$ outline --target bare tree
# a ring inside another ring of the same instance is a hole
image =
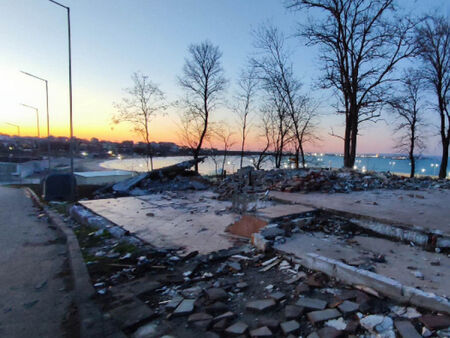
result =
[[[269,115],[264,113],[264,111],[260,111],[260,123],[256,125],[259,131],[258,138],[263,140],[263,144],[262,148],[258,152],[258,156],[252,156],[252,164],[256,170],[260,170],[263,164],[267,159],[269,155],[269,151],[271,146],[271,127],[272,129],[270,117]]]
[[[113,117],[113,123],[117,124],[125,122],[131,124],[134,132],[140,135],[146,144],[147,170],[149,170],[148,161],[150,159],[150,167],[153,171],[153,151],[151,146],[150,133],[150,123],[157,113],[164,111],[167,107],[164,101],[164,94],[155,83],[149,80],[148,76],[138,72],[132,75],[133,86],[125,90],[127,97],[123,98],[121,102],[114,104],[118,112]]]
[[[223,177],[225,174],[225,167],[227,156],[228,153],[230,149],[235,143],[233,139],[232,138],[234,134],[232,131],[229,126],[224,123],[221,123],[214,127],[214,132],[216,139],[220,142],[223,147],[222,171],[222,173]]]
[[[450,115],[448,107],[450,100],[450,28],[448,18],[438,15],[425,17],[423,24],[417,29],[417,43],[421,57],[425,66],[423,71],[425,79],[436,95],[437,101],[436,109],[439,114],[440,120],[440,133],[442,145],[442,156],[439,174],[439,178],[446,178],[448,162],[450,138]]]
[[[423,134],[421,129],[424,125],[422,115],[423,106],[421,104],[420,92],[423,88],[423,80],[420,73],[409,69],[404,76],[402,82],[401,94],[392,98],[388,102],[389,107],[398,122],[395,127],[395,131],[399,136],[397,142],[397,149],[400,151],[407,151],[411,164],[410,177],[414,177],[415,173],[415,151],[424,149]]]
[[[313,122],[315,115],[312,110],[306,110],[308,98],[300,92],[302,84],[294,75],[292,63],[290,59],[290,54],[286,47],[286,39],[283,33],[275,27],[267,24],[261,27],[256,32],[256,46],[260,52],[260,56],[252,59],[252,64],[258,72],[258,75],[267,94],[274,95],[279,106],[286,114],[278,116],[290,119],[289,123],[292,133],[291,141],[294,143],[296,168],[299,168],[299,158],[301,153],[303,166],[305,166],[304,147],[305,135],[311,133]],[[285,144],[284,140],[280,140],[281,145]],[[284,135],[280,131],[277,135]],[[284,125],[280,123],[280,128]]]
[[[186,91],[186,97],[184,101],[185,110],[182,120],[183,138],[192,151],[194,159],[198,159],[204,141],[208,131],[208,126],[212,113],[216,107],[221,94],[224,90],[227,82],[223,75],[223,69],[221,63],[222,54],[218,47],[207,41],[190,45],[188,50],[190,55],[185,61],[183,69],[183,74],[179,79],[179,85]],[[198,164],[195,164],[195,171],[198,172]]]
[[[337,106],[338,112],[345,115],[344,153],[344,166],[350,168],[354,166],[356,154],[357,137],[360,124],[366,121],[374,121],[380,114],[382,106],[385,101],[384,94],[388,92],[387,88],[393,79],[391,75],[396,65],[402,60],[414,55],[416,50],[413,40],[413,33],[414,24],[405,18],[396,17],[396,8],[393,0],[286,0],[286,6],[293,10],[316,9],[326,14],[320,19],[316,17],[298,33],[306,39],[309,45],[319,45],[322,49],[321,57],[324,67],[324,75],[320,80],[321,87],[335,89],[339,102]]]
[[[255,70],[252,66],[250,69],[242,72],[240,78],[238,82],[238,93],[236,96],[236,104],[233,109],[238,117],[240,126],[241,142],[240,167],[242,169],[244,155],[245,151],[245,145],[246,141],[250,128],[250,123],[249,116],[252,110],[253,103],[254,97],[257,91],[257,86],[258,84],[255,75]]]

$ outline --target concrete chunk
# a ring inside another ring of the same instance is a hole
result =
[[[336,318],[341,316],[341,313],[336,309],[325,309],[327,310],[319,311],[314,311],[307,314],[308,319],[314,324],[320,322]]]
[[[261,299],[263,300],[258,300],[249,302],[245,305],[247,309],[255,311],[260,312],[268,310],[272,308],[276,305],[276,303],[274,299]]]
[[[272,337],[272,335],[273,335],[271,331],[267,326],[263,326],[263,327],[258,328],[250,331],[250,336],[254,338],[261,337]]]
[[[338,306],[338,307],[340,311],[344,314],[352,313],[357,311],[359,308],[359,304],[349,301],[345,301]]]
[[[420,338],[421,336],[416,330],[414,326],[409,321],[403,320],[396,320],[394,323],[396,328],[401,336],[401,337],[406,338]]]
[[[232,335],[240,335],[244,334],[247,330],[248,329],[248,325],[246,323],[242,322],[238,322],[228,327],[225,331],[226,333]]]
[[[293,320],[289,321],[281,323],[281,328],[284,334],[287,335],[291,333],[295,333],[300,327],[300,325],[297,321]]]
[[[322,310],[326,308],[327,302],[319,299],[310,298],[304,297],[306,298],[301,298],[298,300],[296,304],[299,306],[309,309],[316,310]]]
[[[180,304],[175,310],[173,313],[174,316],[181,316],[190,314],[194,309],[195,299],[184,299]]]

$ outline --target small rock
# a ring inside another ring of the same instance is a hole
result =
[[[287,305],[285,308],[285,315],[286,319],[290,320],[292,319],[296,319],[302,315],[304,309],[302,307],[295,305]]]
[[[326,308],[327,302],[322,300],[318,299],[303,297],[298,300],[296,304],[299,306],[309,309],[318,310],[322,310]]]
[[[234,335],[240,335],[244,334],[247,330],[248,329],[248,325],[246,323],[242,322],[238,322],[228,327],[225,331],[227,334]]]
[[[205,291],[210,301],[226,300],[228,298],[228,294],[221,288],[210,288]]]
[[[419,320],[429,329],[433,331],[446,328],[450,326],[450,317],[443,315],[438,315],[426,314],[428,315],[423,315]]]
[[[247,309],[255,311],[260,312],[268,310],[272,308],[276,305],[276,302],[272,299],[261,299],[263,300],[258,300],[252,301],[247,303],[246,306]]]
[[[286,297],[285,294],[279,291],[276,291],[276,292],[269,294],[270,298],[272,298],[276,301],[278,302]]]
[[[342,337],[343,332],[333,327],[327,326],[317,331],[318,336],[321,338],[333,338]]]
[[[284,334],[287,335],[291,333],[295,333],[300,328],[300,324],[295,320],[290,320],[292,321],[287,321],[280,324],[281,326],[281,328]]]
[[[272,337],[272,333],[270,329],[266,326],[264,326],[250,331],[250,336],[253,337],[257,338],[258,337]]]
[[[352,313],[357,311],[359,308],[359,304],[349,301],[345,301],[338,306],[338,307],[340,311],[344,314]]]
[[[314,311],[307,314],[308,319],[314,324],[318,322],[320,322],[339,317],[341,316],[341,313],[336,309],[325,309],[327,310],[319,311]]]
[[[192,313],[194,309],[195,299],[184,299],[178,306],[173,313],[174,316],[181,316],[186,315]]]
[[[395,322],[395,326],[402,338],[421,338],[421,335],[417,332],[415,328],[411,323],[411,322],[404,320],[396,320]]]
[[[213,318],[212,316],[206,313],[193,313],[195,314],[191,314],[188,318],[188,322],[193,322],[197,321],[210,320]]]
[[[326,321],[325,324],[325,326],[333,327],[334,328],[341,331],[346,329],[347,325],[347,324],[341,316],[340,318]]]

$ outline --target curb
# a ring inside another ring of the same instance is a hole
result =
[[[101,312],[92,300],[96,293],[93,287],[85,264],[81,252],[77,238],[71,229],[66,225],[58,214],[46,206],[42,204],[38,196],[29,188],[25,188],[26,193],[38,207],[42,209],[49,219],[49,222],[56,226],[59,232],[63,235],[66,240],[66,244],[68,253],[69,263],[74,284],[74,289],[75,293],[74,300],[77,306],[80,326],[80,337],[118,337],[126,337],[117,328],[113,327],[111,323],[105,321]]]
[[[336,260],[332,259],[312,253],[306,253],[299,256],[288,254],[295,257],[294,261],[309,269],[320,271],[332,277],[351,285],[363,285],[371,288],[380,293],[401,303],[409,303],[416,306],[425,308],[429,310],[450,314],[450,302],[445,298],[432,293],[425,292],[417,288],[406,286],[395,280],[382,275],[365,270],[356,268]],[[278,251],[287,254],[284,251],[276,249]]]

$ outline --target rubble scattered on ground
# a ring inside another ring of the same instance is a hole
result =
[[[393,337],[412,337],[423,334],[443,337],[449,332],[450,320],[448,316],[419,308],[405,306],[343,284],[320,273],[302,268],[293,258],[272,252],[260,253],[248,245],[215,252],[202,256],[194,252],[187,254],[180,250],[155,249],[149,246],[131,246],[108,236],[106,232],[101,232],[78,225],[76,230],[97,295],[97,300],[102,308],[129,337],[158,337],[166,335],[177,337],[227,337],[243,335],[249,337],[282,337],[293,336],[313,337],[364,336]]]
[[[435,188],[450,189],[450,180],[444,179],[435,179],[428,177],[411,178],[397,175],[387,172],[362,172],[354,170],[342,169],[334,169],[330,170],[321,168],[292,169],[255,170],[251,167],[246,167],[237,171],[237,173],[229,176],[218,184],[216,189],[223,199],[231,199],[236,192],[259,193],[269,190],[276,190],[290,192],[315,192],[338,193],[345,193],[353,191],[360,191],[378,189],[402,189],[413,190]]]

